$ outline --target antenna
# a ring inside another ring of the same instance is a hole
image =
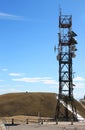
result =
[[[77,115],[76,108],[73,95],[73,89],[74,85],[73,80],[73,65],[72,67],[73,62],[72,59],[75,58],[76,54],[75,56],[75,51],[77,51],[76,47],[77,41],[76,42],[75,37],[78,35],[73,31],[72,30],[72,16],[70,15],[62,15],[61,12],[61,8],[59,8],[59,31],[58,35],[59,39],[58,44],[58,53],[57,58],[59,65],[59,90],[57,104],[56,106],[55,119],[57,123],[57,120],[62,120],[66,121],[73,120],[77,120]],[[62,107],[63,106],[62,103],[64,104],[65,108],[63,108],[64,109],[62,113]],[[69,105],[71,108],[71,112],[69,112]],[[54,48],[55,52],[56,50],[56,45]]]
[[[59,13],[60,17],[62,14],[62,10],[59,4]]]

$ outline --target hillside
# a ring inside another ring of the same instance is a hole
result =
[[[36,115],[40,114],[40,116],[49,117],[54,117],[55,113],[56,103],[57,103],[56,94],[54,93],[31,93],[25,92],[27,93],[15,93],[0,95],[0,115],[1,117],[10,116],[22,115],[29,116],[38,116]],[[77,112],[82,116],[85,118],[85,109],[80,102],[75,100],[75,103],[77,108]],[[63,107],[62,109],[62,111],[64,107],[62,106]]]
[[[83,107],[85,107],[85,99],[80,99],[81,104],[82,102]]]
[[[56,104],[56,94],[52,93],[31,93],[25,92],[27,93],[14,93],[10,94],[0,95],[0,116],[6,116],[21,115],[26,115],[33,116],[33,115],[37,116],[39,112],[41,116],[50,116],[50,117],[54,116]]]

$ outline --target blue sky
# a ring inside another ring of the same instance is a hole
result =
[[[59,7],[61,6],[62,10],[62,14],[67,14],[72,15],[72,23],[73,23],[72,27],[73,29],[78,35],[77,39],[78,43],[77,48],[78,50],[76,54],[77,55],[75,59],[73,61],[73,69],[75,73],[74,80],[75,85],[74,94],[75,98],[79,98],[78,99],[83,97],[85,93],[85,62],[84,58],[85,46],[85,28],[85,0],[80,1],[68,0],[14,0],[0,0],[0,94],[15,92],[53,92],[58,93],[58,62],[56,58],[57,53],[55,54],[53,49],[54,45],[58,46],[58,38],[57,34],[59,30],[58,25]]]

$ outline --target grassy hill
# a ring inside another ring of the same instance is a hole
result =
[[[39,112],[40,116],[49,117],[54,117],[55,115],[55,110],[57,101],[56,96],[56,94],[54,93],[31,93],[28,92],[24,93],[15,93],[0,95],[0,115],[1,117],[10,116],[20,115],[33,116],[37,116]],[[75,100],[75,102],[77,109],[78,113],[81,115],[85,118],[85,109],[80,102],[79,102]]]
[[[85,99],[80,99],[81,104],[82,102],[83,107],[85,107]]]
[[[52,93],[31,93],[25,92],[27,93],[14,93],[10,94],[0,95],[0,116],[6,116],[21,115],[30,115],[28,116],[36,115],[34,116],[38,115],[39,112],[41,116],[50,116],[50,117],[54,116],[55,112],[56,102],[56,94]]]

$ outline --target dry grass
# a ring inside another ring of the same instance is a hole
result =
[[[82,105],[81,103],[80,105],[80,102],[75,100],[75,104],[77,109],[77,113],[80,114],[84,119],[85,117],[85,109]]]
[[[39,112],[40,114],[40,116],[46,116],[53,117],[55,113],[56,101],[56,94],[52,93],[14,93],[10,94],[0,95],[0,116],[11,116],[20,115],[33,116],[37,116]]]
[[[15,93],[0,95],[0,117],[7,117],[9,119],[15,118],[17,120],[18,116],[21,120],[21,116],[18,115],[22,115],[23,120],[25,117],[25,120],[29,117],[33,116],[33,118],[39,115],[41,117],[49,117],[54,118],[55,114],[56,104],[57,103],[56,100],[56,94],[54,93],[31,93],[25,92],[27,93]],[[84,117],[85,119],[85,110],[79,102],[75,100],[75,102],[77,109],[78,113]],[[62,105],[62,112],[64,111],[64,107]],[[30,118],[29,120],[31,120]]]
[[[11,123],[18,124],[22,124],[33,123],[37,123],[41,120],[46,121],[46,122],[52,119],[48,117],[41,117],[41,118],[37,116],[25,116],[19,115],[17,116],[6,117],[0,118],[3,120],[5,124],[13,124]],[[12,121],[13,121],[13,122],[12,123]]]

